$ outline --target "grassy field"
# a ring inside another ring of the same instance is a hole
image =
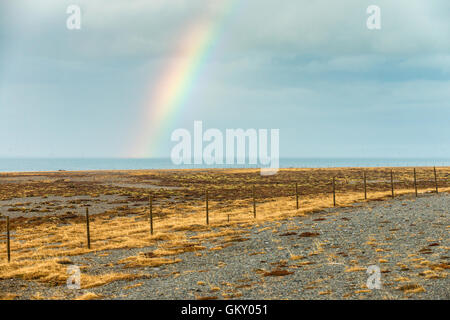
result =
[[[126,271],[130,268],[144,266],[157,266],[179,262],[179,253],[194,251],[201,255],[205,248],[205,243],[214,243],[217,250],[241,240],[249,226],[270,221],[277,221],[300,215],[308,215],[333,206],[332,181],[335,176],[336,206],[350,206],[357,202],[381,200],[391,197],[391,168],[335,168],[330,169],[282,169],[276,176],[259,176],[259,170],[242,169],[188,170],[89,171],[78,172],[5,173],[0,175],[0,199],[2,216],[11,215],[11,262],[7,262],[5,224],[1,222],[0,280],[17,279],[36,281],[53,286],[65,284],[68,276],[66,272],[71,256],[81,255],[92,252],[98,255],[107,254],[109,250],[125,248],[140,248],[152,245],[157,248],[150,254],[141,253],[116,262],[122,271],[105,266],[102,272],[90,272],[89,265],[82,266],[82,288],[91,288],[118,280],[144,278],[152,275]],[[415,194],[413,168],[394,168],[393,178],[395,195]],[[435,192],[436,186],[433,168],[416,168],[418,192]],[[450,192],[450,167],[436,168],[439,192]],[[90,215],[91,249],[86,246],[86,233],[85,208],[98,213]],[[149,195],[153,197],[153,212],[154,234],[150,235],[149,210]],[[207,189],[209,200],[209,225],[206,224],[205,195]],[[367,180],[367,200],[364,199],[363,174]],[[299,210],[296,206],[296,183],[298,187]],[[253,189],[256,203],[256,219],[253,210]],[[15,298],[5,293],[0,293],[1,298]]]

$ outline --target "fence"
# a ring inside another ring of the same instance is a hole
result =
[[[340,176],[333,175],[328,184],[322,186],[324,194],[329,194],[331,184],[331,193],[330,206],[338,207],[338,196],[339,186],[343,187],[345,184],[338,185],[337,180]],[[297,182],[293,182],[288,185],[289,189],[286,189],[291,196],[295,197],[295,207],[297,210],[301,208],[301,191]],[[361,177],[361,199],[367,200],[371,190],[368,172],[364,171]],[[148,216],[149,222],[149,229],[150,235],[154,235],[154,219],[153,215],[154,205],[154,195],[149,195],[148,202],[149,212]],[[10,217],[6,216],[6,246],[8,263],[11,261],[11,254]],[[253,182],[251,185],[251,196],[253,213],[253,217],[257,219],[257,209],[258,189]],[[91,250],[91,240],[89,210],[86,206],[85,220],[86,232],[86,247]],[[210,191],[206,188],[204,192],[205,208],[205,213],[206,225],[210,225]],[[435,166],[433,169],[433,188],[435,193],[439,193],[439,187],[446,187],[443,183],[444,179],[439,178]],[[390,196],[395,199],[396,182],[394,170],[391,169],[388,176]],[[418,188],[421,182],[417,178],[417,172],[415,167],[411,172],[412,178],[412,185],[410,187],[417,198],[419,194]],[[272,194],[274,196],[274,186],[270,186]],[[230,222],[230,214],[227,214],[227,221]],[[427,186],[430,188],[429,184],[430,180],[427,180]]]

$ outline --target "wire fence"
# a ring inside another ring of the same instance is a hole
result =
[[[198,201],[204,201],[205,215],[204,225],[211,225],[210,215],[211,210],[227,208],[237,200],[245,201],[256,220],[258,214],[258,204],[262,203],[271,199],[284,197],[292,198],[292,205],[297,210],[301,208],[303,199],[311,194],[325,198],[329,197],[329,207],[339,206],[339,196],[348,193],[360,193],[360,200],[368,200],[371,192],[387,192],[390,197],[395,198],[397,190],[402,190],[402,194],[411,193],[418,197],[422,190],[429,192],[439,193],[439,189],[448,188],[447,182],[449,174],[445,173],[443,177],[439,177],[436,168],[419,170],[412,168],[408,177],[403,170],[401,176],[397,176],[393,168],[374,174],[369,171],[363,171],[360,177],[339,176],[339,171],[326,181],[316,181],[307,179],[301,183],[291,181],[259,182],[250,182],[248,188],[239,187],[233,188],[222,188],[207,186],[203,188],[203,194],[197,188],[194,199]],[[148,210],[149,232],[152,236],[156,228],[155,223],[155,213],[157,208],[171,203],[166,201],[156,204],[156,194],[148,194]],[[6,244],[6,256],[9,263],[11,259],[11,217],[5,216],[5,235],[3,240]],[[91,230],[89,210],[86,206],[85,217],[85,225],[86,247],[91,250]],[[230,223],[230,214],[226,215],[226,220]],[[215,207],[211,206],[211,199],[214,199]],[[164,218],[160,214],[156,214],[160,218]],[[242,209],[242,202],[238,206]]]

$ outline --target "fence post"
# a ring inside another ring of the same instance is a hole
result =
[[[7,238],[7,253],[8,263],[9,263],[11,259],[10,252],[10,220],[9,216],[6,216],[6,220]]]
[[[299,200],[298,187],[298,183],[295,184],[296,198],[296,208],[298,211],[299,207]]]
[[[149,204],[150,210],[149,214],[150,222],[150,232],[152,236],[153,234],[153,195],[150,195],[149,198]]]
[[[437,175],[436,168],[434,165],[434,175],[435,181],[436,193],[440,192],[438,190],[438,186]]]
[[[89,216],[89,211],[87,206],[86,209],[86,225],[87,239],[87,243],[88,249],[91,249],[90,238],[90,233]]]
[[[253,210],[254,218],[256,218],[256,207],[255,192],[255,187],[253,184],[252,188],[253,204]]]
[[[364,199],[367,200],[367,185],[366,176],[366,172],[363,173],[364,187]]]
[[[392,198],[394,198],[394,188],[393,173],[393,169],[391,169],[391,188]]]
[[[334,208],[336,206],[336,202],[335,189],[335,178],[334,176],[332,182],[333,200],[333,204]]]
[[[207,188],[205,192],[206,204],[206,224],[209,225],[209,201],[208,196],[208,192]]]
[[[415,197],[418,197],[417,183],[416,176],[416,168],[414,168],[414,183],[415,193]]]

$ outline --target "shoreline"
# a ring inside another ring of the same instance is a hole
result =
[[[174,164],[170,158],[0,158],[0,173],[9,173],[66,172],[93,171],[120,171],[143,170],[181,170],[185,171],[194,170],[229,170],[258,169],[268,167],[259,163],[254,164],[250,164],[248,159],[243,159],[244,163],[238,163],[237,158],[230,164],[225,163],[209,165],[203,162],[200,164],[182,164],[178,165]],[[352,158],[342,157],[312,157],[302,158],[286,157],[277,159],[279,169],[292,169],[301,168],[305,169],[324,168],[374,168],[391,167],[395,168],[408,167],[450,167],[450,158],[410,157],[403,158],[397,157],[388,158],[374,157],[356,157]]]
[[[62,174],[69,173],[67,174],[88,173],[113,173],[158,172],[158,171],[165,172],[179,171],[183,172],[196,171],[255,171],[259,172],[261,168],[257,167],[247,168],[221,168],[218,167],[214,168],[182,168],[174,169],[170,168],[166,169],[98,169],[76,170],[67,170],[63,169],[59,170],[26,171],[0,171],[0,176],[4,175],[13,174],[17,175],[24,174]],[[411,165],[409,166],[350,166],[322,167],[299,167],[279,168],[279,171],[286,171],[329,170],[358,170],[365,169],[369,170],[386,169],[429,169],[443,169],[450,168],[450,165],[440,166],[428,166],[424,165],[420,166],[415,166]]]

